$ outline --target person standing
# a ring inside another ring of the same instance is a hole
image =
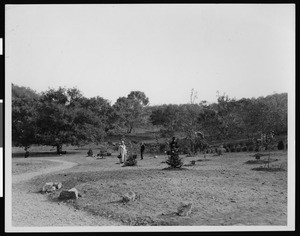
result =
[[[143,160],[143,156],[145,149],[145,145],[142,141],[140,149],[141,156],[141,160]]]
[[[176,138],[174,137],[173,136],[172,140],[169,145],[171,151],[174,151],[176,147],[177,148],[178,148],[177,141],[176,143]]]
[[[127,151],[126,146],[124,142],[125,141],[121,141],[121,145],[119,147],[121,158],[121,163],[125,163],[126,159]]]

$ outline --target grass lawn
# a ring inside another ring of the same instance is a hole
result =
[[[272,152],[269,172],[265,167],[264,161],[256,163],[250,160],[255,160],[252,153],[226,153],[220,156],[216,156],[207,153],[205,160],[203,155],[184,158],[185,163],[195,160],[196,165],[186,166],[179,170],[166,170],[165,156],[160,155],[156,158],[146,154],[144,160],[138,160],[137,166],[127,167],[121,167],[115,154],[104,159],[96,159],[87,156],[85,151],[50,158],[76,162],[80,165],[60,172],[36,177],[29,182],[29,190],[38,194],[45,182],[63,182],[63,190],[76,187],[81,195],[79,199],[65,202],[78,209],[119,221],[127,225],[234,225],[238,224],[249,225],[287,225],[287,153],[283,151]],[[185,217],[176,214],[177,208],[181,202],[191,202],[193,207],[190,215]],[[125,203],[121,202],[121,195],[133,190],[139,197],[136,201]],[[48,195],[50,201],[58,202],[59,191]],[[261,160],[266,160],[268,156],[263,156]],[[21,158],[13,158],[14,161]]]

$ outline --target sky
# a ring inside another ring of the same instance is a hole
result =
[[[249,98],[269,95],[274,93],[293,92],[295,82],[295,6],[291,4],[180,4],[165,5],[161,4],[119,5],[108,4],[104,5],[5,5],[5,81],[21,86],[29,87],[39,92],[58,87],[77,88],[87,97],[100,96],[114,103],[118,97],[126,96],[132,91],[137,90],[145,92],[149,99],[151,105],[168,104],[181,104],[190,102],[190,93],[193,88],[197,93],[196,103],[205,100],[211,103],[216,101],[217,90],[221,94],[226,94],[231,98]]]

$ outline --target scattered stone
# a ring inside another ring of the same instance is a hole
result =
[[[181,216],[187,216],[191,213],[192,207],[192,203],[181,203],[181,207],[180,205],[177,210],[177,214]]]
[[[65,191],[67,190],[62,191],[59,196],[59,199],[63,200],[72,199],[78,199],[79,195],[78,197],[78,190],[76,188],[72,188],[72,189]]]
[[[52,192],[53,190],[53,182],[47,182],[47,184],[46,182],[42,188],[42,192]],[[55,191],[55,186],[54,189]]]
[[[129,192],[122,196],[122,201],[124,202],[135,201],[136,195],[134,192],[130,191]]]
[[[52,185],[57,189],[61,189],[62,187],[62,183],[60,182],[56,182]]]
[[[155,154],[154,158],[158,158],[157,154],[156,156]]]

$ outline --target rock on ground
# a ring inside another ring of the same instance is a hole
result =
[[[135,201],[136,195],[134,192],[130,191],[129,192],[122,196],[123,203],[124,202]]]
[[[177,214],[181,216],[187,216],[191,213],[192,207],[192,203],[182,203],[181,206],[178,207],[178,209]]]
[[[78,199],[78,190],[76,188],[72,188],[72,189],[65,191],[67,190],[64,190],[60,193],[59,198],[59,199],[63,200],[72,199]]]

